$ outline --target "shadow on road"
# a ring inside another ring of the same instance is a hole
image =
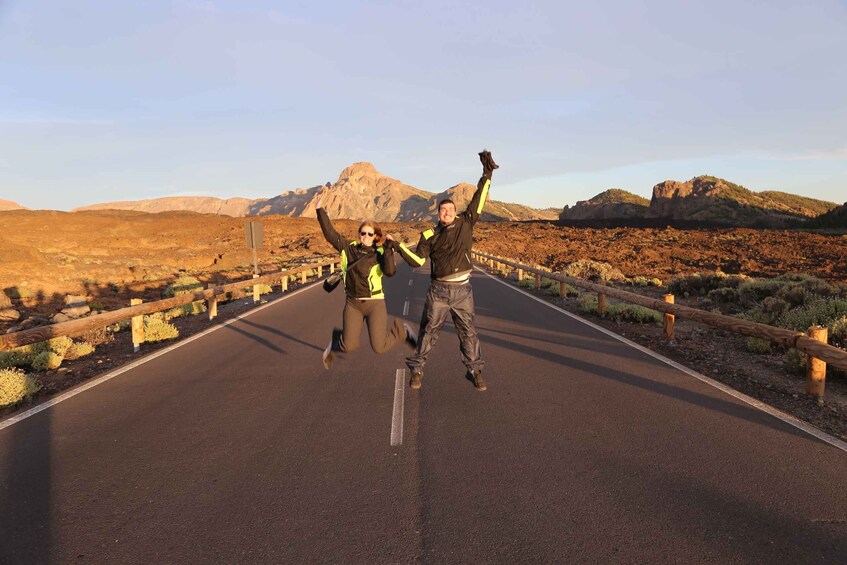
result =
[[[572,357],[562,355],[542,349],[518,344],[486,334],[480,334],[482,344],[490,343],[528,355],[546,360],[566,368],[576,369],[593,376],[614,381],[722,413],[729,416],[745,420],[760,425],[764,425],[784,433],[788,433],[804,439],[818,442],[822,441],[802,431],[786,424],[763,412],[746,405],[705,395],[689,390],[639,376],[635,374],[621,371]],[[661,364],[669,371],[677,371],[677,369]],[[643,353],[633,350],[637,355],[644,355]]]
[[[50,563],[53,540],[53,528],[51,512],[52,479],[51,458],[51,410],[48,409],[0,431],[0,563],[6,564],[23,563],[31,564]]]

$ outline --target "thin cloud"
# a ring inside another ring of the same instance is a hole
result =
[[[788,161],[807,161],[830,160],[847,160],[847,147],[825,151],[821,151],[797,154],[773,157],[773,159]]]
[[[13,125],[34,125],[41,126],[45,125],[49,126],[62,125],[89,125],[106,126],[113,125],[115,121],[109,120],[86,119],[64,118],[0,118],[0,124]]]

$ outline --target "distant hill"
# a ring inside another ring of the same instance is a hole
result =
[[[802,224],[803,227],[816,228],[834,228],[847,229],[847,201],[844,204],[832,209],[825,213]]]
[[[559,220],[570,225],[604,227],[632,226],[637,227],[652,227],[671,224],[680,227],[732,226],[737,227],[795,227],[806,224],[809,220],[835,209],[838,204],[778,191],[755,192],[723,179],[711,176],[698,176],[686,182],[667,180],[654,186],[651,201],[621,189],[609,189],[588,200],[577,202],[573,207],[565,206],[559,215]]]
[[[14,202],[8,200],[0,199],[0,211],[5,211],[23,209],[27,209]]]
[[[577,202],[572,208],[566,205],[559,216],[560,220],[577,220],[642,218],[646,217],[650,200],[620,189],[609,189],[588,200]]]
[[[381,174],[371,163],[359,162],[345,168],[335,183],[288,191],[274,197],[254,200],[239,198],[225,200],[207,197],[176,197],[124,202],[111,202],[78,208],[72,211],[115,209],[151,212],[174,211],[191,211],[236,216],[258,216],[275,214],[296,217],[315,217],[315,207],[320,199],[332,218],[371,219],[381,222],[430,220],[435,217],[437,202],[447,197],[455,201],[459,210],[464,209],[472,196],[475,185],[462,183],[437,194],[422,190]],[[489,201],[481,219],[491,221],[508,221],[557,218],[554,210],[538,210],[517,204]]]

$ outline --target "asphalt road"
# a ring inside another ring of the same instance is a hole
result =
[[[404,345],[380,356],[371,352],[364,335],[361,348],[326,371],[319,357],[341,315],[343,293],[325,294],[318,285],[293,294],[0,431],[0,563],[513,563],[643,562],[658,563],[847,563],[847,453],[491,278],[476,272],[473,281],[488,391],[481,394],[465,379],[453,326],[445,327],[419,392],[408,388]],[[403,268],[386,284],[390,313],[419,320],[429,273]]]

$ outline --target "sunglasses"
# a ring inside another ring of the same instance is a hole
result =
[[[362,231],[360,231],[360,236],[367,236],[372,237],[375,235],[374,232]]]

